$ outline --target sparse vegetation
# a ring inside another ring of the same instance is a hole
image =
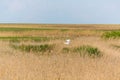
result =
[[[52,38],[48,37],[0,37],[0,40],[7,40],[11,42],[17,42],[24,41],[28,41],[41,42],[48,41]]]
[[[97,50],[99,49],[88,45],[82,45],[82,46],[71,48],[66,48],[68,47],[64,48],[63,47],[63,52],[66,53],[70,53],[68,52],[75,53],[79,53],[80,55],[81,56],[86,57],[84,56],[94,57],[98,57],[102,56],[102,55],[101,51]]]
[[[84,45],[82,46],[76,47],[72,47],[70,48],[66,47],[62,48],[62,52],[64,53],[68,53],[66,54],[71,53],[79,53],[81,57],[89,56],[90,57],[98,57],[102,56],[102,53],[98,50],[99,49],[88,45]],[[36,53],[46,53],[44,52],[48,53],[52,53],[50,52],[55,53],[57,52],[53,52],[55,48],[55,45],[51,44],[47,44],[35,45],[27,45],[21,44],[23,45],[12,45],[13,48],[18,49],[22,51]]]
[[[0,79],[3,80],[113,80],[120,79],[119,75],[120,71],[119,66],[120,58],[119,60],[120,54],[120,46],[119,39],[117,39],[120,35],[119,36],[120,25],[89,25],[53,25],[45,24],[47,25],[41,24],[43,25],[36,24],[38,25],[31,24],[27,25],[23,24],[17,25],[19,24],[3,24],[5,25],[0,25],[0,62]],[[66,39],[70,39],[71,41],[69,45],[65,45],[64,43]],[[113,39],[108,41],[107,41],[103,39],[100,37],[108,39]],[[112,46],[110,45],[113,44]]]
[[[99,49],[88,45],[84,45],[79,47],[74,48],[74,52],[79,53],[81,54],[79,55],[86,56],[86,55],[92,57],[96,57],[101,56],[101,52],[98,50]]]
[[[62,50],[63,53],[67,53],[71,52],[71,49],[66,47],[65,46]]]
[[[103,38],[108,39],[113,39],[120,38],[120,31],[108,31],[110,32],[105,32],[102,36]]]
[[[60,29],[48,28],[23,28],[11,27],[0,27],[0,31],[32,31],[33,30],[37,31],[38,29],[38,31],[45,30],[58,30]],[[61,30],[62,30],[62,29],[61,28]]]
[[[14,47],[16,49],[20,49],[22,51],[36,53],[42,53],[42,54],[46,52],[47,53],[51,53],[53,51],[54,47],[54,45],[46,44],[42,44],[40,45],[18,45],[20,46],[12,45],[12,47]]]
[[[120,45],[110,45],[116,48],[120,49]]]

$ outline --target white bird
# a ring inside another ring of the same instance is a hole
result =
[[[69,45],[70,43],[70,39],[67,39],[64,43],[64,44]]]

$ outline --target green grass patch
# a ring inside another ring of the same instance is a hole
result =
[[[40,55],[46,53],[47,54],[56,53],[54,52],[55,50],[55,44],[47,44],[33,45],[24,45],[26,44],[18,45],[12,44],[12,47],[15,49],[17,49],[24,52],[30,52],[28,53],[32,52],[31,53],[39,55],[40,53]],[[76,53],[81,54],[79,55],[83,57],[88,56],[93,58],[97,57],[101,57],[102,55],[102,53],[98,50],[99,49],[91,46],[85,45],[82,46],[76,47],[71,48],[73,47],[65,47],[62,49],[62,53],[68,53],[66,54],[71,53]]]
[[[62,40],[71,39],[72,40],[74,38],[66,37],[41,37],[35,36],[37,37],[31,36],[32,37],[28,36],[20,36],[22,37],[18,36],[13,36],[11,37],[0,37],[0,40],[14,42],[19,42],[24,41],[25,42],[29,41],[34,42],[44,42],[52,40]]]
[[[0,40],[7,40],[13,42],[28,41],[33,41],[37,42],[48,41],[52,38],[48,37],[0,37]]]
[[[79,47],[74,48],[74,52],[78,53],[83,56],[87,56],[85,55],[92,57],[96,57],[102,55],[99,53],[102,53],[98,50],[99,49],[88,45],[84,45]]]
[[[120,31],[111,31],[107,32],[104,32],[102,36],[102,38],[107,39],[113,39],[120,38]]]
[[[0,31],[30,31],[37,30],[38,31],[45,30],[49,31],[50,30],[54,30],[67,31],[69,29],[65,29],[55,28],[21,28],[9,27],[0,27]]]
[[[88,45],[85,45],[81,46],[72,48],[68,48],[66,47],[61,50],[65,53],[79,53],[80,55],[81,56],[86,57],[84,56],[94,57],[98,57],[102,56],[101,51],[97,50],[99,49]]]
[[[54,48],[54,45],[52,44],[42,44],[40,45],[17,45],[19,46],[15,45],[12,45],[13,48],[21,50],[21,51],[35,53],[35,54],[38,53],[42,53],[42,54],[46,52],[47,53],[51,53]]]

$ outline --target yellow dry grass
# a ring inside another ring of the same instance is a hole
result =
[[[31,36],[38,37],[36,36],[41,37],[72,37],[87,36],[101,36],[103,32],[101,31],[98,32],[98,31],[91,30],[93,31],[89,30],[78,30],[74,29],[76,30],[70,30],[66,31],[56,30],[51,31],[47,30],[39,31],[17,31],[19,32],[15,31],[1,31],[0,33],[0,37],[6,37],[19,36],[19,37],[22,36],[20,37],[25,36]]]
[[[96,29],[101,30],[99,29],[103,30],[107,30],[120,29],[120,24],[0,24],[0,27],[7,27],[20,28],[49,28],[60,29],[58,28],[62,29],[60,28],[64,29],[68,28],[67,29],[69,28],[70,29],[90,29],[95,30]]]
[[[74,39],[70,45],[68,47],[72,47],[81,45],[85,44],[95,46],[99,48],[104,54],[104,56],[100,58],[96,58],[94,59],[87,57],[84,58],[79,56],[79,54],[73,54],[75,53],[69,54],[61,54],[59,50],[64,47],[67,47],[66,45],[63,45],[63,40],[48,42],[50,44],[55,44],[56,42],[57,46],[56,49],[55,54],[51,55],[45,55],[37,56],[31,53],[28,53],[20,52],[9,47],[10,42],[5,42],[1,41],[0,44],[0,79],[3,80],[119,80],[120,78],[119,73],[120,75],[120,68],[119,70],[120,64],[119,65],[120,59],[119,49],[118,51],[113,48],[108,45],[110,45],[112,41],[110,41],[110,43],[100,39],[101,38],[95,37],[82,37],[80,38]]]
[[[31,53],[22,52],[18,50],[16,50],[10,47],[11,42],[1,41],[0,42],[0,80],[120,80],[120,71],[119,66],[120,68],[120,49],[115,48],[111,46],[113,44],[118,45],[120,44],[120,40],[107,40],[107,41],[100,38],[101,33],[89,30],[84,30],[80,32],[77,32],[73,30],[65,31],[67,32],[62,32],[58,30],[54,31],[43,31],[41,32],[37,31],[33,31],[15,32],[0,32],[0,36],[26,36],[59,36],[57,37],[65,36],[65,37],[69,35],[70,36],[72,37],[77,36],[71,40],[71,44],[69,45],[64,45],[64,40],[60,39],[58,40],[54,40],[47,42],[43,42],[45,43],[52,44],[56,44],[55,50],[53,55],[42,55],[38,56]],[[103,57],[99,58],[96,58],[82,57],[78,54],[71,53],[69,54],[63,54],[60,50],[64,47],[72,47],[79,46],[81,45],[90,45],[96,47],[103,53]],[[42,44],[44,43],[28,42],[21,42],[18,44]],[[117,24],[115,28],[113,29],[120,28]],[[22,27],[20,26],[24,27],[24,25],[18,25],[18,26]],[[102,27],[104,26],[100,25],[98,25]],[[109,29],[107,28],[102,28],[105,29]],[[5,25],[3,26],[7,26],[8,27],[9,26]],[[110,25],[108,26],[112,26],[114,25]],[[110,27],[111,29],[114,27]],[[12,26],[13,28],[12,24],[10,27]],[[33,25],[29,26],[32,27],[32,26]]]

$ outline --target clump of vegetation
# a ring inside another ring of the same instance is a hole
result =
[[[65,47],[65,48],[62,49],[62,52],[65,53],[69,53],[71,51],[70,48]]]
[[[62,48],[62,53],[79,53],[81,57],[82,56],[85,57],[85,56],[94,57],[98,57],[102,56],[101,52],[98,50],[99,49],[88,45],[82,45],[84,46],[74,47],[66,47]],[[38,53],[42,54],[40,53],[45,54],[43,53],[49,54],[54,52],[55,54],[54,49],[55,51],[55,45],[53,44],[48,44],[34,45],[27,45],[21,44],[23,45],[12,45],[13,48],[21,50],[21,51],[35,53],[35,54]]]
[[[42,44],[40,45],[22,45],[16,46],[18,45],[14,45],[12,46],[16,49],[21,49],[19,50],[27,52],[40,53],[45,53],[46,52],[51,53],[54,48],[54,45],[50,44],[52,45],[48,44]]]
[[[74,48],[74,52],[79,53],[80,53],[81,56],[85,56],[88,55],[86,56],[96,57],[101,56],[101,52],[98,50],[99,49],[88,45],[84,45],[79,47]]]
[[[73,48],[68,48],[66,47],[61,50],[65,53],[71,53],[69,52],[74,53],[79,53],[80,55],[81,56],[86,57],[84,56],[94,57],[98,57],[102,56],[101,51],[97,50],[99,49],[88,45],[85,45],[81,46]]]
[[[103,33],[102,37],[106,39],[113,39],[120,38],[120,31],[109,31],[111,32],[107,32]]]

